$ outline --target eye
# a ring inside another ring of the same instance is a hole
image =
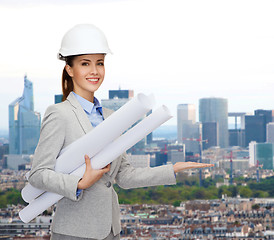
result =
[[[87,62],[82,62],[82,64],[80,65],[84,66],[88,66],[90,64]]]
[[[104,62],[99,62],[98,65],[100,66],[104,66]]]

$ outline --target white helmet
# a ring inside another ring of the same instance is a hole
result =
[[[95,26],[91,24],[80,24],[75,26],[67,32],[64,36],[62,40],[61,47],[58,54],[58,58],[61,60],[65,60],[67,56],[79,55],[84,54],[99,54],[103,53],[104,54],[111,53],[105,36],[103,32]]]

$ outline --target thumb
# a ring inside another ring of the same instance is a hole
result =
[[[91,168],[90,157],[89,159],[88,155],[85,155],[85,160],[86,168]]]

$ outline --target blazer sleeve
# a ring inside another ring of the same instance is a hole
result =
[[[52,105],[46,110],[41,129],[40,134],[40,138],[37,146],[35,151],[31,169],[29,179],[30,184],[40,189],[51,192],[57,193],[74,201],[80,200],[76,195],[78,181],[80,180],[80,177],[68,174],[58,173],[54,171],[56,160],[64,144],[65,137],[66,133],[66,128],[65,126],[66,120],[61,111],[55,106],[57,105]]]
[[[132,167],[126,159],[126,154],[123,154],[122,157],[121,164],[116,176],[116,182],[120,187],[125,189],[143,187],[153,186],[160,185],[171,185],[176,184],[176,178],[172,164],[151,168],[150,167],[144,168],[136,168]]]

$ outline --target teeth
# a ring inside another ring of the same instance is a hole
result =
[[[86,79],[91,82],[95,82],[99,81],[99,79]]]

